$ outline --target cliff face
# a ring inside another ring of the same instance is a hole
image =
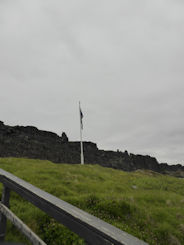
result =
[[[30,126],[25,127],[21,126],[15,126],[15,127],[4,125],[4,123],[0,121],[0,157],[21,157],[50,160],[56,163],[80,163],[80,142],[69,142],[67,137],[64,132],[60,138],[57,134],[51,132],[39,130],[37,128]],[[110,167],[127,171],[133,171],[139,169],[147,169],[161,173],[174,174],[179,177],[184,177],[184,166],[179,165],[175,165],[159,164],[155,158],[148,156],[130,154],[126,151],[124,152],[116,151],[109,151],[99,150],[96,144],[91,142],[84,142],[84,147],[85,163],[95,164],[99,164],[105,167]]]

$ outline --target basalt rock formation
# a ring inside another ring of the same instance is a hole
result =
[[[54,133],[46,131],[39,130],[35,127],[29,126],[10,126],[4,125],[4,123],[0,121],[0,157],[20,157],[40,159],[48,160],[52,161],[56,163],[69,163],[73,164],[80,163],[80,142],[69,142],[67,135],[63,132],[61,137]],[[184,166],[180,165],[169,165],[165,163],[160,164],[154,157],[140,155],[130,154],[126,151],[125,152],[117,151],[118,152],[112,151],[99,150],[96,144],[91,142],[84,142],[84,147],[85,163],[95,164],[99,164],[105,167],[111,167],[116,169],[120,169],[126,171],[134,171],[138,169],[145,169],[150,170],[161,173],[174,175],[180,177],[184,177]]]

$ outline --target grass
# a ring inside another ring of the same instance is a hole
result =
[[[103,167],[96,165],[83,165],[55,164],[48,161],[26,159],[10,158],[0,158],[0,168],[10,172],[30,183],[90,213],[119,228],[153,245],[175,245],[184,244],[184,179],[177,178],[163,175],[149,171],[125,172]],[[84,244],[83,240],[49,217],[44,213],[12,192],[10,200],[11,210],[39,235],[47,244],[54,245],[64,244],[69,245],[73,244],[80,245]],[[8,222],[8,226],[6,240],[19,241],[29,244],[21,234]]]

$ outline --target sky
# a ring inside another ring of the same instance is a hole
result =
[[[180,0],[92,0],[33,0],[29,1],[21,0],[0,0],[0,120],[7,125],[31,125],[43,130],[53,131],[59,135],[64,131],[72,142],[79,140],[79,111],[78,104],[80,99],[82,111],[84,116],[83,121],[84,126],[83,135],[84,141],[96,142],[99,149],[127,151],[136,154],[150,155],[156,157],[158,161],[173,164],[179,163],[184,165],[184,100],[184,2]]]

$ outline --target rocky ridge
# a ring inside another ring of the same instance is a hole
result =
[[[70,142],[67,136],[63,131],[61,137],[54,133],[37,129],[36,127],[30,126],[8,126],[0,121],[0,157],[20,157],[40,159],[48,160],[52,161],[56,163],[69,163],[73,164],[80,163],[80,142]],[[149,156],[137,155],[130,153],[130,154],[126,151],[123,152],[119,151],[107,151],[98,149],[96,144],[91,142],[84,142],[84,147],[85,163],[95,164],[99,164],[105,167],[109,167],[126,171],[134,171],[139,169],[143,169],[150,170],[161,173],[173,175],[179,177],[184,177],[184,166],[179,164],[175,165],[169,165],[166,163],[158,163],[157,159],[153,157]]]

